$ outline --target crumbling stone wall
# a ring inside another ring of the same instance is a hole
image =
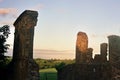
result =
[[[34,30],[34,26],[36,26],[38,14],[36,11],[34,11],[27,10],[23,12],[17,19],[14,24],[15,28],[15,35],[14,42],[13,57],[12,61],[10,65],[12,66],[12,70],[11,70],[13,74],[8,80],[39,80],[39,68],[38,66],[33,59],[33,44]]]
[[[99,54],[95,55],[95,58],[94,59],[92,58],[93,50],[92,48],[88,48],[88,38],[86,34],[87,33],[81,32],[80,31],[77,35],[76,46],[76,63],[74,64],[68,65],[64,67],[58,71],[58,80],[111,80],[111,68],[110,64],[107,60],[107,43],[102,43],[101,46],[101,54],[97,55]]]
[[[103,64],[100,63],[96,64],[92,63],[94,64],[81,63],[83,64],[74,64],[68,65],[64,67],[59,71],[58,72],[58,80],[111,80],[111,68],[109,63]]]
[[[95,54],[93,62],[96,63],[103,63],[107,62],[107,43],[103,43],[101,44],[100,45],[100,54]]]
[[[112,80],[120,80],[120,36],[112,35],[108,37],[109,43],[109,60],[112,67]]]

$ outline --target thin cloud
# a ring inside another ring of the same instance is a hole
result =
[[[17,11],[17,9],[13,8],[0,8],[0,16],[5,17],[3,16],[8,16],[9,15],[13,17],[16,17]]]
[[[38,58],[49,59],[74,59],[75,57],[74,51],[68,50],[58,51],[60,50],[56,50],[42,49],[37,49],[39,50],[34,50],[34,55],[33,53],[34,57],[34,58]]]
[[[72,52],[72,50],[55,50],[43,49],[38,49],[34,50],[37,51],[49,53],[65,53]]]

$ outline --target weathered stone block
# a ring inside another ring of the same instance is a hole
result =
[[[88,38],[86,34],[87,33],[81,32],[80,31],[77,35],[76,46],[76,62],[77,64],[81,63],[86,62],[86,55],[88,47]]]

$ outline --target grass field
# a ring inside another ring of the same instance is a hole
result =
[[[55,68],[52,68],[48,69],[43,69],[39,71],[40,73],[40,80],[57,80],[57,70]]]

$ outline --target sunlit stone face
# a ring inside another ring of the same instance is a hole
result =
[[[88,38],[86,34],[87,33],[81,32],[80,31],[77,35],[76,47],[80,50],[78,51],[85,53],[87,51],[88,45]]]

